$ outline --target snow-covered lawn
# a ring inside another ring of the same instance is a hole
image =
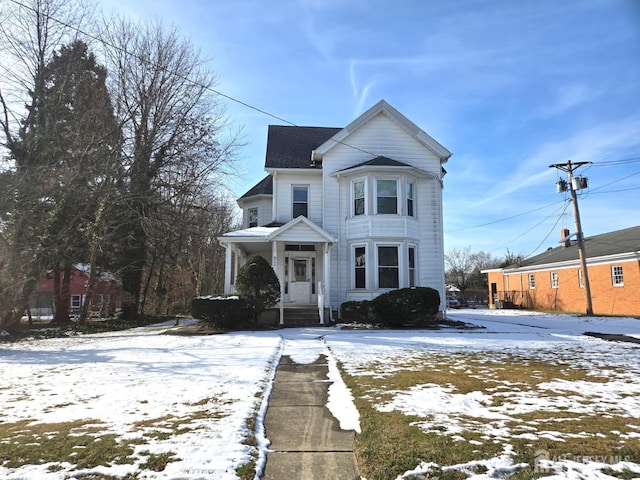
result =
[[[513,468],[510,446],[513,439],[561,438],[562,434],[547,423],[544,429],[532,421],[514,429],[512,419],[515,414],[546,410],[637,419],[640,415],[640,344],[610,342],[582,335],[587,331],[633,335],[640,338],[639,319],[592,318],[501,310],[464,309],[449,312],[450,318],[486,327],[478,330],[349,330],[334,328],[288,329],[270,332],[239,332],[222,335],[188,337],[163,334],[171,325],[102,334],[0,344],[0,428],[24,422],[44,425],[39,442],[44,445],[64,423],[79,422],[73,435],[91,432],[97,438],[110,433],[131,443],[130,463],[78,468],[69,458],[13,468],[6,467],[9,458],[0,458],[0,477],[10,479],[60,479],[95,474],[123,477],[137,472],[140,479],[236,479],[235,469],[253,459],[261,467],[267,446],[259,431],[275,367],[284,350],[298,362],[313,361],[321,352],[330,356],[330,374],[337,383],[330,393],[330,408],[345,428],[358,429],[358,417],[334,365],[339,360],[350,375],[388,376],[398,369],[412,368],[406,360],[412,358],[423,367],[429,360],[436,366],[446,358],[450,368],[469,369],[462,360],[457,364],[451,359],[480,355],[489,362],[504,361],[506,355],[574,366],[584,373],[579,380],[541,379],[532,390],[517,383],[493,382],[491,390],[460,393],[453,386],[427,384],[386,392],[377,409],[397,410],[425,419],[419,425],[427,432],[436,427],[444,434],[462,439],[470,428],[503,446],[503,453],[486,462],[484,477]],[[596,458],[545,458],[545,452],[536,452],[536,467],[549,476],[562,467],[561,478],[608,478],[598,471],[604,467],[630,470],[640,475],[640,466],[604,451]],[[151,458],[173,453],[164,470],[156,472],[144,464]],[[640,429],[630,427],[619,434],[619,442],[640,438]],[[259,428],[254,446],[246,444],[252,416]],[[490,383],[480,367],[469,372]],[[433,464],[416,465],[416,473],[434,468]],[[6,437],[0,441],[9,446],[15,439]],[[443,469],[461,466],[436,465]]]

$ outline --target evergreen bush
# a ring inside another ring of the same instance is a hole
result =
[[[425,326],[431,324],[436,320],[440,305],[440,296],[438,291],[432,288],[426,287],[416,287],[393,290],[379,296],[372,300],[372,307],[379,322],[389,327],[395,328],[413,326]]]
[[[247,262],[239,269],[235,284],[238,293],[240,297],[246,304],[250,312],[254,324],[256,324],[259,316],[266,309],[277,304],[280,299],[280,283],[275,272],[269,263],[262,256],[256,255],[249,258]]]
[[[417,326],[430,326],[435,324],[440,306],[440,296],[437,290],[427,287],[418,287],[393,290],[379,296],[370,301],[354,301],[344,302],[340,307],[341,321],[348,323],[358,323],[379,324],[393,328]]]
[[[247,319],[251,314],[247,306],[246,302],[237,297],[231,297],[227,298],[221,297],[199,297],[193,299],[191,303],[191,315],[195,318],[203,321],[212,327],[227,330],[241,328],[247,323]]]

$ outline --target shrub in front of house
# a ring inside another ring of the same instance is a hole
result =
[[[346,302],[341,305],[341,321],[348,323],[357,323],[380,324],[386,327],[394,328],[407,327],[422,327],[435,325],[440,307],[440,296],[437,290],[427,287],[416,287],[393,290],[379,296],[370,301],[353,302]]]
[[[234,297],[202,297],[194,298],[191,303],[191,315],[195,318],[204,322],[211,327],[225,330],[242,328],[248,325],[251,314],[245,301],[236,296]]]
[[[270,307],[275,306],[280,299],[280,283],[275,272],[269,263],[262,256],[256,255],[249,258],[245,264],[239,269],[235,284],[236,289],[241,299],[245,302],[251,313],[251,317],[255,326],[261,313]]]
[[[357,323],[372,324],[377,320],[372,310],[372,306],[370,301],[365,300],[363,301],[351,301],[345,302],[340,305],[340,321],[343,323]]]
[[[372,300],[372,307],[379,322],[386,326],[394,328],[414,326],[429,326],[435,323],[440,306],[440,296],[438,291],[429,287],[417,287],[413,288],[406,288],[390,291],[379,296]]]

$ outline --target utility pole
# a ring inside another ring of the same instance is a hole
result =
[[[555,168],[567,172],[568,181],[568,185],[573,205],[577,242],[581,267],[583,274],[583,280],[585,293],[586,315],[593,315],[593,311],[591,293],[586,259],[586,255],[579,211],[577,199],[576,190],[584,187],[581,182],[584,181],[586,187],[586,178],[578,177],[573,177],[573,171],[578,168],[586,164],[591,164],[591,162],[579,162],[573,163],[569,160],[564,164],[552,164],[548,168]],[[566,191],[567,184],[563,180],[558,183],[558,192]],[[579,182],[574,181],[574,178],[581,181]]]

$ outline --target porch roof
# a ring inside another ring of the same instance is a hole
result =
[[[218,238],[219,242],[223,245],[232,244],[238,245],[249,253],[256,252],[261,248],[261,244],[268,243],[275,241],[287,241],[293,243],[327,243],[332,245],[337,241],[329,233],[303,216],[300,216],[281,226],[271,226],[255,227],[229,232]]]

